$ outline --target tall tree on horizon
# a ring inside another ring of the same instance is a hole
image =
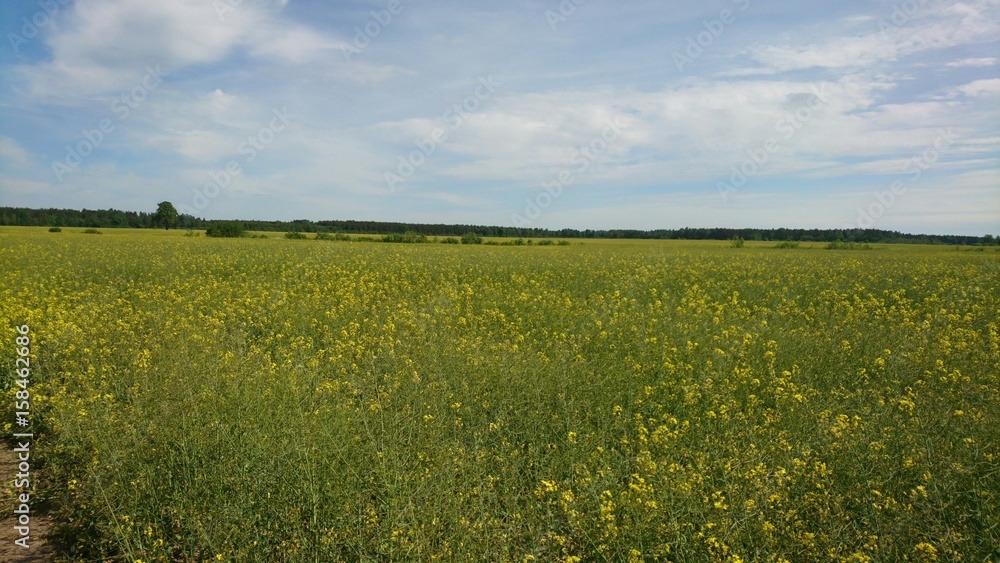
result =
[[[154,220],[158,223],[164,225],[167,231],[177,220],[178,214],[171,202],[163,201],[158,204],[157,210],[154,216]]]

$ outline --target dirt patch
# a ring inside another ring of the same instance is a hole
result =
[[[47,515],[35,511],[32,505],[28,549],[14,543],[21,536],[15,529],[16,522],[13,511],[17,506],[14,485],[14,481],[17,471],[17,456],[6,442],[0,441],[0,481],[2,485],[0,492],[0,562],[9,563],[32,562],[46,562],[55,561],[55,553],[47,540],[47,536],[51,527],[51,521]]]

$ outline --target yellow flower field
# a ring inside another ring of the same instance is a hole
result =
[[[566,246],[415,245],[280,239],[210,239],[177,232],[106,230],[100,235],[6,227],[0,230],[0,354],[5,370],[0,418],[9,437],[15,428],[15,326],[31,327],[31,403],[36,459],[43,478],[35,494],[46,499],[74,558],[155,561],[222,559],[228,561],[911,561],[1000,559],[1000,254],[928,247],[880,247],[868,252],[773,248],[771,244],[661,241],[592,241]]]

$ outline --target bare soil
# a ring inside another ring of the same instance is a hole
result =
[[[7,443],[0,441],[0,501],[0,562],[6,563],[37,562],[50,562],[56,560],[54,550],[47,540],[47,536],[51,527],[51,520],[46,514],[37,512],[32,505],[28,549],[14,543],[20,536],[14,528],[16,522],[13,512],[17,505],[13,484],[17,469],[17,460],[16,455]]]

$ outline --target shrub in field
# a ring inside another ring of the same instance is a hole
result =
[[[285,232],[284,238],[288,239],[297,240],[306,240],[307,236],[301,232]]]
[[[541,246],[553,245],[554,243],[555,242],[550,239],[543,239],[545,240],[541,240],[537,243],[540,247]]]
[[[739,236],[735,236],[730,242],[730,246],[734,248],[741,248],[744,246],[745,242],[743,238]]]
[[[830,250],[871,250],[874,248],[866,243],[862,243],[838,241],[832,241],[825,246],[825,249]]]
[[[461,238],[461,244],[482,244],[483,238],[479,235],[474,232],[466,232]]]
[[[325,232],[317,232],[314,238],[314,240],[335,240],[333,235],[330,234]]]
[[[53,226],[48,229],[48,232],[59,233],[57,232],[62,232],[62,229],[59,227]]]
[[[460,242],[459,238],[453,237],[447,237],[443,239],[440,242],[444,244],[459,244]]]
[[[207,230],[205,234],[210,237],[225,238],[239,238],[245,236],[245,230],[243,224],[239,222],[222,222],[211,225]]]
[[[103,234],[99,230],[92,228],[88,228],[83,231],[84,234]]]
[[[349,241],[351,240],[350,236],[344,233],[337,233],[333,235],[334,240],[341,241]]]
[[[557,243],[557,245],[562,246],[566,246],[570,245],[570,242],[565,240],[559,240]]]
[[[395,243],[425,243],[429,241],[425,235],[412,231],[408,231],[404,233],[393,233],[387,234],[382,237],[382,242]]]
[[[424,243],[428,242],[428,238],[424,235],[413,231],[408,231],[403,234],[400,242],[405,243]]]
[[[792,241],[784,241],[774,246],[774,248],[785,249],[790,249],[799,248],[800,243]]]

